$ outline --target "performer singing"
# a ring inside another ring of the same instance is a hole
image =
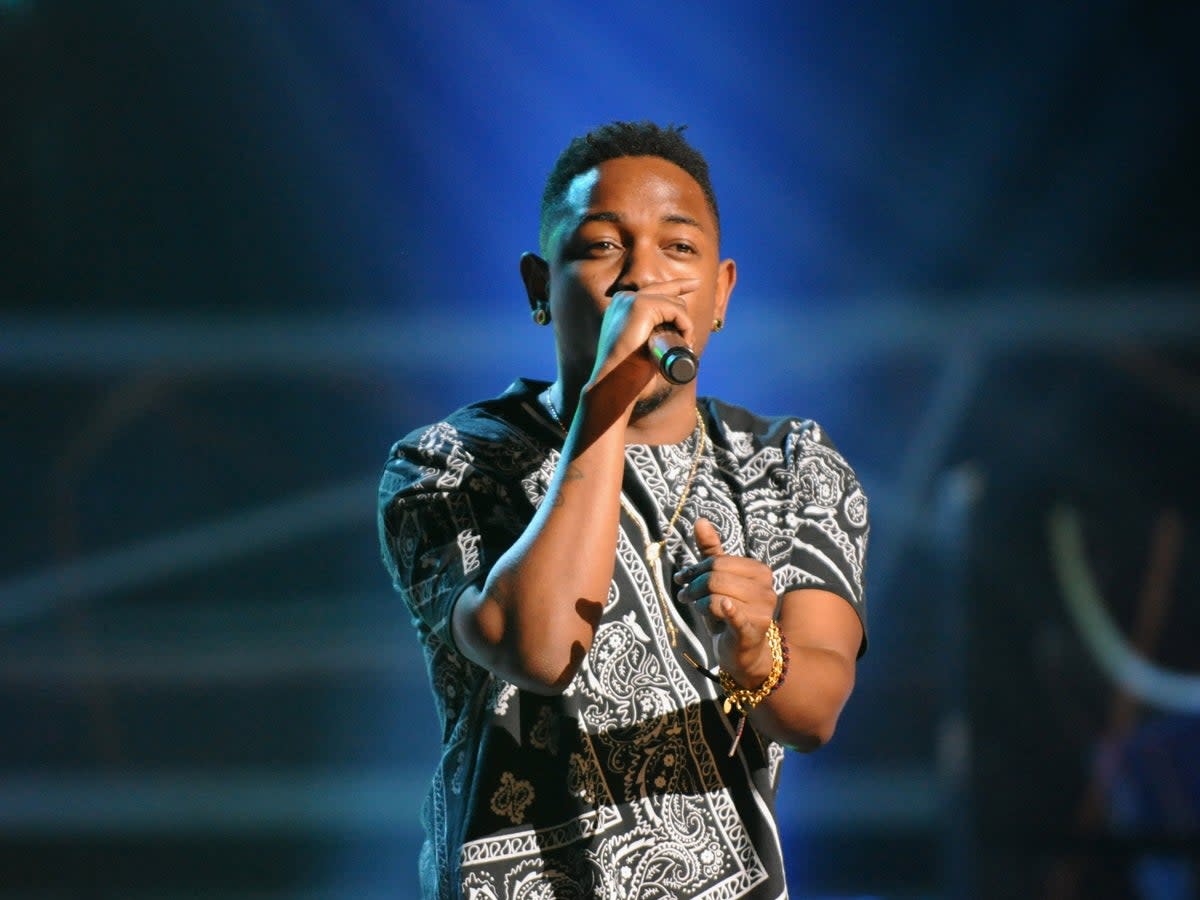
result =
[[[500,397],[473,404],[411,434],[393,448],[380,487],[380,535],[385,563],[410,612],[425,653],[442,732],[442,756],[422,814],[427,833],[420,864],[424,895],[441,898],[777,898],[787,892],[773,805],[785,746],[808,751],[828,741],[854,683],[856,661],[865,647],[863,573],[868,528],[866,498],[853,472],[815,422],[798,418],[763,418],[664,379],[648,346],[653,334],[673,331],[699,355],[725,321],[737,270],[719,255],[719,216],[706,162],[676,128],[617,121],[570,142],[548,177],[542,202],[539,255],[525,253],[519,265],[535,324],[553,326],[558,370],[552,383],[519,379]]]

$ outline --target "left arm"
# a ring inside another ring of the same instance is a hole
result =
[[[791,591],[784,595],[778,625],[787,642],[790,654],[789,670],[782,684],[754,709],[750,719],[760,732],[786,745],[806,752],[817,749],[832,737],[840,714],[854,687],[857,651],[862,638],[862,625],[847,600],[828,591],[810,589]],[[745,687],[756,687],[764,681],[751,676],[743,680],[734,672],[734,678]]]

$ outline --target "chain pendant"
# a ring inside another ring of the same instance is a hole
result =
[[[656,542],[645,544],[644,553],[645,557],[648,564],[653,565],[658,562],[665,544],[665,540]]]

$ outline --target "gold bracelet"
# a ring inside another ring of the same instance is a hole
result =
[[[755,690],[741,688],[730,674],[722,668],[719,672],[719,682],[726,696],[723,703],[724,712],[728,715],[735,706],[744,718],[760,703],[770,695],[783,681],[788,665],[788,654],[785,641],[776,621],[772,621],[766,633],[766,637],[772,656],[772,666],[770,672],[762,684]]]

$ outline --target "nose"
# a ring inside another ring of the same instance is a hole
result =
[[[648,285],[668,280],[662,268],[662,259],[657,247],[642,241],[633,241],[627,249],[619,276],[609,292],[610,296],[619,291],[638,291]]]

